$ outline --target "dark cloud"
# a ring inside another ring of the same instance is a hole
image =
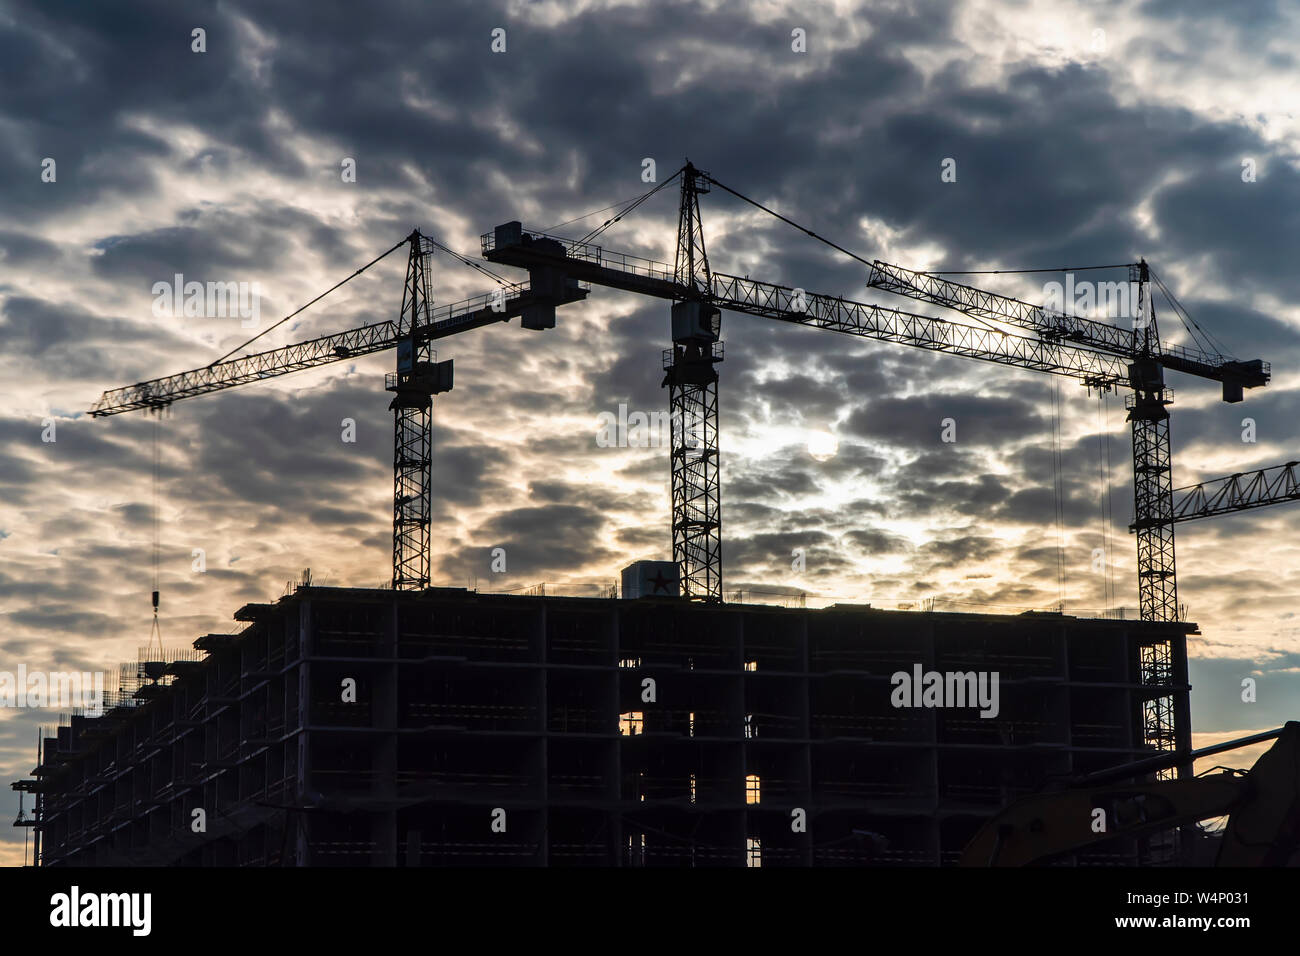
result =
[[[493,549],[504,549],[506,571],[498,576],[503,584],[517,580],[512,576],[527,575],[533,580],[570,572],[613,558],[616,553],[604,542],[607,519],[600,511],[577,504],[550,504],[516,509],[494,515],[473,530],[474,544],[464,544],[445,554],[435,557],[443,574],[454,580],[463,580],[466,573],[493,580]]]
[[[1028,401],[1011,398],[929,394],[907,398],[881,398],[853,412],[846,425],[847,430],[856,436],[884,442],[893,447],[935,451],[946,443],[943,437],[947,419],[952,419],[955,444],[968,444],[975,447],[997,447],[1021,439],[1045,426],[1041,411]]]
[[[61,608],[46,607],[32,610],[10,612],[7,616],[12,623],[29,627],[49,633],[75,632],[82,635],[92,637],[110,634],[115,623],[111,616],[103,614],[78,611],[71,607]]]
[[[912,543],[907,539],[880,529],[857,529],[844,535],[845,540],[868,554],[891,553],[906,551],[912,549]]]

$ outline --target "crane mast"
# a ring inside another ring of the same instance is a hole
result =
[[[409,258],[398,327],[399,340],[396,351],[397,372],[386,376],[386,390],[395,393],[389,407],[394,412],[393,575],[393,590],[413,590],[427,588],[430,582],[430,518],[432,506],[432,453],[431,418],[432,396],[452,389],[453,381],[452,361],[437,362],[431,339],[418,333],[428,325],[432,301],[430,282],[432,248],[427,248],[418,230],[411,233]]]
[[[722,601],[721,505],[718,435],[718,364],[724,358],[720,336],[720,310],[711,302],[712,285],[699,208],[699,195],[708,192],[706,182],[689,162],[683,168],[674,279],[682,294],[671,306],[672,348],[664,351],[664,387],[670,389],[672,548],[683,596],[715,603]]]
[[[1156,357],[1157,332],[1153,305],[1150,300],[1148,264],[1143,260],[1129,279],[1138,281],[1138,320],[1133,331],[1137,356],[1130,368],[1132,393],[1125,398],[1131,430],[1134,483],[1134,531],[1136,538],[1140,618],[1145,621],[1170,622],[1180,619],[1177,595],[1174,528],[1167,520],[1172,514],[1173,492],[1169,405],[1172,401],[1172,391],[1165,388],[1163,368]],[[1148,746],[1163,752],[1184,749],[1190,744],[1190,714],[1175,714],[1178,699],[1172,691],[1182,675],[1176,674],[1169,640],[1150,640],[1139,644],[1139,680],[1146,690],[1142,706],[1143,739]],[[1156,772],[1160,779],[1191,775],[1190,762]],[[1162,852],[1171,855],[1174,848],[1166,835]]]

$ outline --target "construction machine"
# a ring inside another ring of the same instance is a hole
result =
[[[1022,866],[1047,862],[1118,838],[1137,837],[1227,815],[1215,864],[1224,867],[1283,866],[1300,860],[1300,722],[1292,721],[1277,729],[1189,752],[1165,754],[1080,777],[1070,788],[1023,798],[988,821],[969,842],[959,862],[963,866]],[[1246,771],[1219,767],[1201,776],[1143,782],[1135,779],[1171,766],[1272,739],[1276,742]]]

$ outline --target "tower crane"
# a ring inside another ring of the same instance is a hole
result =
[[[673,545],[685,596],[699,600],[721,601],[720,492],[717,440],[717,364],[721,361],[720,312],[731,311],[1074,378],[1090,388],[1132,390],[1126,401],[1132,427],[1140,615],[1145,622],[1178,622],[1173,526],[1176,521],[1297,498],[1293,462],[1269,483],[1263,477],[1245,488],[1237,475],[1216,492],[1199,485],[1186,490],[1175,510],[1167,412],[1174,395],[1164,382],[1165,369],[1220,382],[1224,402],[1241,402],[1245,391],[1268,383],[1271,369],[1263,360],[1241,361],[1212,352],[1161,342],[1150,287],[1152,273],[1145,260],[1129,265],[1131,283],[1136,284],[1139,321],[1132,330],[1043,307],[854,254],[718,181],[688,162],[678,174],[682,186],[674,266],[610,251],[589,242],[524,231],[519,221],[506,222],[481,238],[482,254],[487,261],[532,269],[547,265],[571,279],[671,300],[673,348],[664,357],[672,420]],[[926,316],[711,271],[708,262],[697,198],[715,186],[869,266],[868,286],[952,309],[979,324]],[[1143,716],[1145,741],[1155,750],[1187,749],[1176,728],[1189,723],[1175,718],[1173,689],[1186,682],[1185,663],[1173,661],[1169,639],[1154,637],[1140,646],[1139,671],[1150,690]],[[692,443],[680,423],[698,422]],[[1216,511],[1197,503],[1212,499],[1223,509]]]
[[[1000,320],[1015,327],[1029,329],[1054,340],[1068,340],[1095,351],[1124,358],[1129,362],[1126,405],[1131,426],[1134,481],[1134,517],[1129,529],[1136,535],[1140,617],[1148,622],[1178,620],[1174,524],[1191,516],[1206,517],[1219,512],[1199,505],[1195,491],[1180,497],[1176,508],[1173,485],[1169,406],[1174,396],[1163,380],[1165,369],[1221,383],[1223,402],[1242,402],[1244,389],[1264,386],[1270,378],[1270,367],[1261,360],[1240,361],[1215,353],[1161,342],[1151,286],[1152,271],[1145,260],[1129,265],[1129,281],[1137,290],[1132,330],[1056,310],[1050,310],[1010,297],[876,260],[872,264],[867,285],[984,319]],[[1157,693],[1145,702],[1143,717],[1145,742],[1159,750],[1176,749],[1172,696]],[[1140,681],[1157,689],[1172,683],[1174,666],[1167,641],[1142,647],[1139,662]],[[1219,498],[1237,501],[1238,509],[1270,503],[1264,495],[1233,495],[1230,482],[1224,482]],[[1171,776],[1172,767],[1160,771],[1162,776]]]
[[[416,231],[392,249],[410,246],[402,306],[397,322],[382,322],[239,358],[226,357],[202,368],[104,393],[90,413],[97,417],[165,406],[179,400],[389,348],[397,349],[397,371],[386,378],[395,418],[393,587],[404,590],[429,584],[430,445],[429,416],[432,396],[452,387],[451,364],[437,362],[430,343],[438,338],[519,316],[525,329],[552,329],[557,306],[585,299],[591,283],[670,301],[673,346],[663,351],[664,385],[670,395],[673,553],[685,597],[717,603],[722,597],[721,507],[717,420],[722,311],[735,312],[1075,379],[1090,388],[1132,390],[1127,402],[1133,434],[1135,513],[1142,620],[1174,625],[1178,618],[1173,541],[1174,523],[1298,498],[1292,462],[1277,474],[1237,475],[1181,490],[1175,505],[1169,446],[1170,390],[1164,384],[1164,369],[1221,382],[1225,402],[1241,402],[1244,390],[1267,384],[1269,365],[1164,343],[1158,337],[1146,261],[1129,266],[1144,321],[1130,331],[856,255],[720,182],[690,163],[581,240],[525,231],[519,221],[503,223],[480,239],[483,259],[529,270],[529,282],[434,310],[431,304],[428,258],[439,244]],[[706,251],[699,196],[719,188],[869,266],[868,286],[955,310],[962,318],[939,318],[713,271]],[[675,260],[672,265],[614,252],[589,241],[651,195],[678,179],[681,187]],[[1172,660],[1170,641],[1157,628],[1141,640],[1139,668],[1150,694],[1144,711],[1144,735],[1150,747],[1165,751],[1186,750],[1187,719],[1175,720],[1173,690],[1186,683],[1186,662]]]
[[[396,371],[385,376],[385,389],[394,394],[389,407],[394,412],[393,589],[406,590],[425,588],[430,584],[430,523],[432,483],[431,419],[432,396],[453,388],[452,361],[439,362],[431,345],[436,339],[519,317],[525,329],[553,328],[556,307],[585,299],[587,293],[576,281],[565,283],[544,266],[532,271],[528,284],[504,284],[498,290],[434,308],[430,287],[432,254],[443,245],[415,230],[405,239],[333,288],[340,286],[404,245],[410,248],[399,317],[262,352],[220,360],[203,367],[105,392],[89,411],[93,417],[104,417],[140,409],[156,411],[181,400],[389,349],[396,349]]]

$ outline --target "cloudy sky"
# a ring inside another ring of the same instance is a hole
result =
[[[1230,407],[1213,384],[1173,375],[1175,485],[1300,458],[1300,273],[1296,7],[1275,2],[959,2],[465,2],[334,4],[0,2],[0,669],[113,670],[149,640],[154,422],[138,413],[93,421],[85,412],[103,390],[205,365],[321,292],[417,228],[475,257],[479,234],[511,218],[541,230],[643,193],[647,158],[662,182],[688,158],[724,182],[861,254],[921,269],[1023,269],[1149,260],[1197,321],[1238,357],[1270,360],[1275,381]],[[1063,535],[1058,534],[1052,381],[1042,375],[728,313],[720,388],[725,586],[761,601],[806,591],[810,605],[852,600],[890,608],[935,598],[944,606],[1007,612],[1058,605],[1081,615],[1136,603],[1130,453],[1122,403],[1061,380]],[[546,333],[504,324],[439,342],[440,357],[456,360],[456,389],[436,402],[434,583],[495,589],[606,584],[632,559],[669,557],[667,449],[598,447],[601,412],[666,409],[659,352],[669,343],[667,304],[599,288]],[[382,381],[394,357],[389,352],[177,404],[159,426],[162,632],[169,648],[227,628],[241,603],[274,599],[303,567],[324,585],[376,586],[390,577],[392,419]],[[1281,507],[1179,527],[1180,595],[1203,634],[1192,641],[1194,722],[1201,743],[1280,725],[1300,698],[1295,509]],[[716,270],[941,315],[941,310],[866,291],[863,267],[717,190],[701,200],[711,261]],[[268,348],[397,316],[404,262],[399,253],[258,342]],[[155,315],[153,285],[184,280],[258,283],[262,323],[251,331],[237,318]],[[676,210],[672,186],[603,236],[605,247],[672,262]],[[37,727],[58,713],[0,708],[0,821],[18,812],[9,783],[32,768]],[[439,303],[490,290],[490,280],[443,256],[433,263]],[[977,277],[987,287],[1042,300],[1044,275]],[[1092,550],[1110,541],[1117,594],[1092,567]],[[1109,443],[1114,527],[1103,523],[1102,463]],[[22,833],[2,827],[0,863],[21,861]],[[1167,340],[1191,343],[1167,308],[1156,316]],[[603,222],[607,211],[555,230],[576,238]],[[490,573],[491,548],[506,547],[508,574]],[[1259,679],[1259,702],[1239,701],[1245,676]],[[941,442],[942,419],[956,422],[957,442]],[[356,421],[356,442],[342,441],[342,419]],[[793,549],[806,549],[806,570],[791,569]],[[1248,415],[1258,440],[1241,440]]]

